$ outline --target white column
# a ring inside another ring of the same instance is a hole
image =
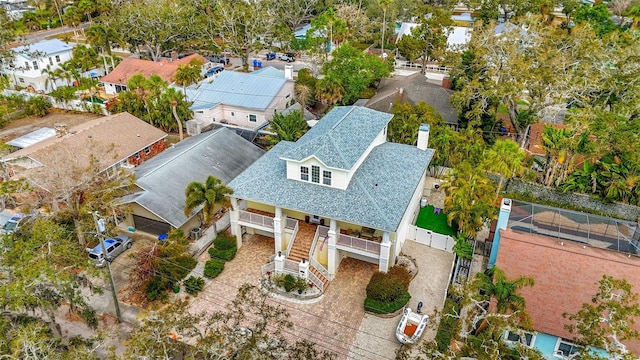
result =
[[[332,219],[330,221],[330,227],[328,231],[328,263],[327,265],[329,274],[333,276],[336,274],[338,262],[338,258],[339,254],[336,248],[337,237],[336,236],[337,228],[337,224],[336,220]]]
[[[241,227],[238,222],[239,218],[239,210],[238,199],[232,196],[230,199],[231,206],[230,215],[230,226],[232,235],[236,237],[237,248],[239,249],[242,245],[242,236]]]
[[[299,272],[298,276],[305,279],[305,280],[308,279],[309,266],[309,262],[303,258],[299,263]]]
[[[276,274],[280,274],[284,272],[284,266],[285,256],[281,252],[277,252],[276,255],[274,259],[275,267],[275,272]]]
[[[382,241],[380,245],[379,272],[387,272],[389,268],[391,242],[390,239],[390,233],[386,230],[383,234]]]
[[[274,239],[275,253],[282,250],[282,233],[283,229],[282,224],[283,224],[282,217],[282,209],[279,207],[275,207],[274,228]]]

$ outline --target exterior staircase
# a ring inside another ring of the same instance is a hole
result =
[[[298,223],[299,229],[288,257],[288,260],[299,262],[303,259],[308,262],[309,260],[309,254],[316,231],[318,225],[308,224],[302,221]],[[310,271],[319,279],[323,282],[324,292],[331,282],[312,266],[310,266]]]

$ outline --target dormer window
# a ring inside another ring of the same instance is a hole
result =
[[[300,169],[300,179],[303,181],[309,181],[309,168],[306,166],[301,166]]]
[[[323,171],[323,184],[326,185],[331,186],[331,175],[332,175],[331,171]]]
[[[315,183],[320,183],[320,168],[317,166],[313,165],[312,168],[312,182]]]

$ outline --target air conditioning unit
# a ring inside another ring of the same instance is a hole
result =
[[[203,120],[193,119],[191,120],[186,121],[187,130],[187,134],[191,136],[194,136],[199,134],[202,132]]]

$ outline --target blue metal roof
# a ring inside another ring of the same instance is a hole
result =
[[[28,54],[40,53],[44,55],[50,55],[72,50],[72,46],[61,41],[57,39],[53,39],[51,40],[47,40],[32,44],[23,46],[17,47],[11,50],[17,53],[21,53],[27,56],[31,56]],[[38,57],[37,55],[32,57]]]
[[[267,109],[284,85],[287,80],[251,73],[244,73],[232,71],[224,71],[211,83],[203,83],[192,95],[188,91],[189,100],[194,102],[191,109],[196,109],[211,108],[220,103],[227,105],[263,110]]]
[[[299,161],[305,160],[312,155],[329,167],[350,170],[371,144],[374,139],[386,126],[394,115],[362,107],[351,106],[335,107],[327,114],[310,130],[300,139],[296,142],[294,147],[283,154],[283,158]]]
[[[267,66],[265,67],[260,69],[253,72],[252,74],[254,75],[258,75],[266,77],[276,78],[281,79],[285,79],[285,73],[282,71],[272,66]]]

